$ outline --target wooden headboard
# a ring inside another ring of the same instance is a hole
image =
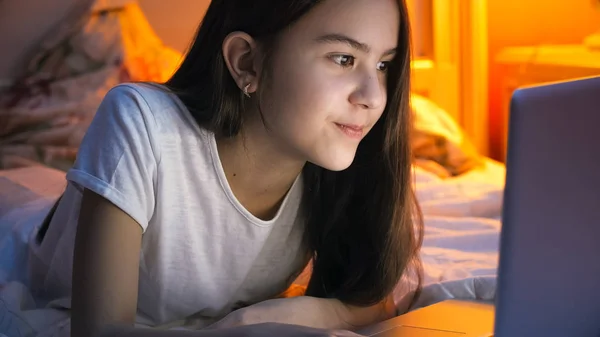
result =
[[[488,83],[487,22],[487,5],[485,1],[477,0],[407,0],[411,21],[414,56],[412,91],[429,98],[453,116],[464,129],[482,155],[488,154]]]
[[[165,44],[177,50],[183,54],[189,46],[198,27],[210,3],[210,0],[174,0],[170,1],[160,0],[137,0],[145,15],[155,31]]]

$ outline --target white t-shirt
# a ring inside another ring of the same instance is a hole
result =
[[[146,84],[123,84],[114,88],[106,95],[81,145],[75,165],[67,174],[67,188],[41,244],[33,243],[32,270],[33,289],[39,294],[68,308],[70,303],[73,248],[80,203],[83,189],[90,189],[112,202],[138,222],[143,230],[139,280],[138,323],[153,326],[174,322],[192,317],[196,326],[206,326],[237,308],[274,297],[285,290],[306,265],[308,255],[303,241],[304,221],[299,212],[302,189],[302,175],[297,178],[275,217],[269,221],[260,220],[247,211],[237,200],[229,186],[218,156],[214,135],[197,126],[189,112],[175,95],[156,85]]]

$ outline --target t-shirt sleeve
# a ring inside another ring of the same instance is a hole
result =
[[[81,143],[74,166],[67,174],[67,180],[92,191],[105,198],[133,218],[145,231],[154,212],[156,199],[155,190],[159,156],[156,137],[157,125],[148,103],[135,87],[128,85],[119,85],[110,90],[103,99]]]

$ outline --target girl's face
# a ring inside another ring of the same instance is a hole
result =
[[[398,40],[400,15],[397,0],[328,0],[317,6],[288,30],[282,34],[272,59],[270,75],[261,99],[261,107],[266,125],[277,144],[296,157],[334,171],[344,170],[352,163],[359,143],[371,129],[381,116],[387,102],[386,83],[388,63],[393,60]]]

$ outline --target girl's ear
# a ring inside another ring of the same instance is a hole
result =
[[[243,32],[231,32],[224,40],[222,49],[224,60],[229,70],[232,77],[242,92],[247,88],[247,93],[252,93],[256,91],[258,87],[258,76],[259,72],[257,59],[259,54],[259,50],[255,41],[251,36]]]

